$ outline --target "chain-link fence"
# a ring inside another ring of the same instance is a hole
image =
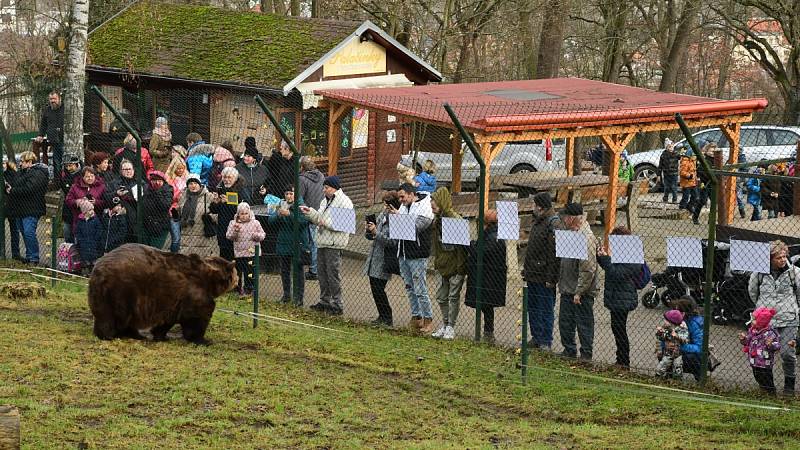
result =
[[[239,293],[266,301],[280,301],[381,326],[399,328],[445,340],[464,338],[595,361],[665,378],[699,378],[710,346],[711,381],[730,387],[757,387],[751,366],[776,366],[777,387],[782,388],[785,369],[794,370],[793,336],[798,324],[795,269],[788,270],[798,252],[794,171],[800,128],[778,126],[778,116],[760,114],[751,122],[754,106],[701,110],[622,108],[613,102],[603,107],[564,103],[547,97],[518,99],[519,93],[498,90],[492,102],[456,100],[449,116],[443,101],[383,93],[357,98],[340,91],[316,92],[314,107],[300,95],[253,89],[171,87],[163,88],[105,84],[86,92],[84,154],[66,150],[61,171],[41,164],[47,148],[32,153],[15,149],[17,163],[6,166],[3,214],[8,220],[4,256],[86,275],[101,255],[127,242],[139,242],[173,252],[219,255],[237,262],[242,278]],[[753,330],[745,345],[739,337],[756,305],[776,308],[773,322],[781,348]],[[694,149],[680,131],[673,112],[681,112],[694,133]],[[720,218],[709,217],[709,197],[715,185]],[[697,160],[699,150],[718,171],[707,173]],[[768,243],[779,239],[790,247]]]

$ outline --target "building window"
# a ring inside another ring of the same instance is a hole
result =
[[[325,109],[303,111],[302,118],[301,149],[301,154],[305,156],[320,157],[326,157],[328,146],[328,132],[329,110]]]

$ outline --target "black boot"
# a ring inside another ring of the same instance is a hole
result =
[[[795,393],[795,382],[796,378],[794,377],[785,377],[784,388],[784,395],[793,397]]]

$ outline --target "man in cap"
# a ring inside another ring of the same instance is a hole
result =
[[[585,220],[582,206],[577,203],[570,203],[561,212],[562,221],[566,230],[578,232],[585,237],[587,249],[587,259],[561,258],[558,286],[561,295],[559,319],[559,329],[563,351],[562,356],[574,358],[578,355],[575,339],[576,328],[580,342],[580,359],[591,360],[592,356],[594,331],[594,319],[593,308],[597,287],[597,270],[596,251],[598,243],[596,238]]]
[[[532,347],[544,350],[550,350],[552,343],[556,286],[559,276],[559,262],[556,257],[555,246],[555,229],[561,227],[560,219],[553,209],[551,196],[549,192],[540,192],[534,196],[533,221],[529,235],[524,263],[523,276],[528,286],[527,296],[528,312],[528,317],[531,333],[531,341]]]
[[[253,146],[246,146],[241,162],[235,166],[243,182],[243,189],[251,193],[253,204],[262,204],[266,191],[261,188],[267,180],[267,168],[260,163],[261,156],[256,148],[254,144]]]
[[[328,176],[323,183],[323,190],[324,196],[318,209],[303,205],[300,210],[317,229],[314,238],[318,246],[318,276],[320,287],[320,300],[310,308],[334,315],[343,315],[343,308],[341,293],[341,269],[342,251],[348,244],[350,235],[346,232],[333,230],[332,208],[353,209],[353,203],[341,189],[341,182],[338,176]]]

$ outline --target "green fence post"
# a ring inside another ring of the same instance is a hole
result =
[[[523,284],[522,293],[522,325],[521,357],[521,365],[522,383],[527,384],[528,351],[527,342],[528,317],[527,302],[527,286]]]
[[[477,343],[480,339],[481,327],[481,305],[483,280],[484,262],[485,243],[484,220],[485,210],[484,199],[487,194],[485,191],[486,164],[468,132],[464,129],[453,109],[448,103],[444,103],[443,107],[447,112],[462,138],[479,164],[480,171],[478,180],[479,192],[478,214],[477,221],[477,255],[475,293],[475,322],[474,339]]]
[[[711,305],[713,290],[714,257],[716,236],[717,210],[717,191],[719,187],[717,176],[709,163],[698,147],[691,132],[682,117],[680,113],[676,113],[675,118],[694,153],[701,163],[701,167],[708,175],[710,187],[710,199],[711,203],[708,221],[707,245],[706,254],[704,292],[704,326],[704,337],[702,345],[700,376],[700,384],[704,385],[707,381],[708,369],[708,358],[710,337]]]
[[[52,217],[51,220],[51,228],[50,232],[51,238],[51,248],[50,263],[51,269],[55,271],[57,268],[58,235],[59,227],[60,223],[58,217]],[[52,274],[53,278],[51,281],[51,286],[54,287],[56,282],[55,279],[57,275],[54,271]]]
[[[4,164],[0,164],[0,226],[2,230],[0,234],[0,259],[6,259],[6,240],[5,223],[6,219],[5,214],[5,198],[6,194],[5,189],[5,169]],[[0,155],[4,154],[2,138],[0,140]]]
[[[260,243],[255,246],[255,255],[252,263],[253,265],[252,275],[253,279],[253,310],[254,314],[253,321],[253,328],[256,328],[258,323],[258,319],[256,315],[259,313],[259,303],[260,291],[259,287],[260,267]]]

